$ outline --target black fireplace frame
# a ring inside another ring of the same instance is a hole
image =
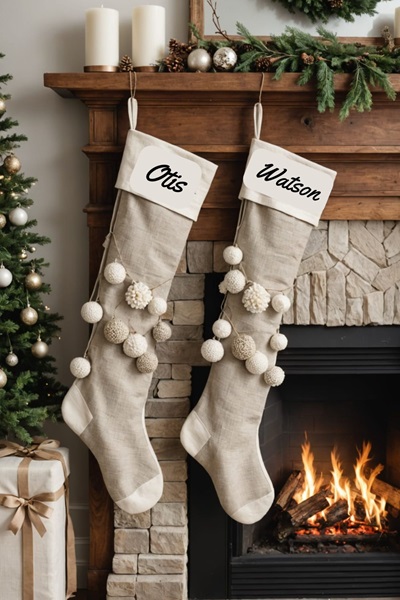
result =
[[[400,553],[373,553],[354,555],[277,556],[245,555],[241,547],[242,526],[231,520],[222,510],[210,478],[201,466],[189,457],[188,509],[189,513],[189,598],[194,600],[270,598],[379,597],[400,598]],[[400,371],[400,326],[331,327],[319,326],[284,326],[280,329],[290,340],[289,348],[279,354],[279,363],[288,375],[329,374],[386,375],[388,389],[397,382]],[[191,400],[193,407],[200,397],[209,373],[209,367],[195,367],[192,374],[193,391]]]

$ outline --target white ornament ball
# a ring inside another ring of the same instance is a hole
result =
[[[5,360],[8,366],[13,367],[17,365],[19,361],[18,356],[14,353],[10,351],[7,356]]]
[[[239,265],[243,258],[243,253],[241,249],[237,246],[235,246],[231,245],[231,246],[226,247],[223,252],[223,258],[226,263],[233,266],[234,265]]]
[[[120,344],[124,342],[128,338],[129,334],[129,328],[124,321],[120,319],[114,318],[105,324],[104,329],[104,335],[107,340],[108,341],[115,344]]]
[[[0,388],[4,388],[7,383],[7,376],[3,369],[0,368]]]
[[[252,374],[259,375],[263,373],[267,370],[268,366],[268,357],[260,351],[256,351],[256,353],[250,358],[246,360],[245,365],[247,370]]]
[[[6,218],[4,214],[0,213],[0,229],[4,228],[6,224]]]
[[[125,295],[125,299],[127,303],[131,308],[140,309],[144,309],[149,303],[152,299],[152,293],[148,286],[142,282],[139,281],[132,284],[127,288]]]
[[[225,274],[224,280],[225,286],[228,292],[235,294],[241,292],[244,288],[246,284],[246,280],[244,275],[239,269],[234,269]]]
[[[142,335],[138,333],[131,333],[123,343],[123,352],[128,356],[133,358],[137,358],[142,355],[147,351],[148,345],[146,338]]]
[[[10,221],[13,225],[20,226],[24,226],[28,220],[28,215],[26,211],[22,208],[21,207],[17,207],[10,211],[10,212],[8,216]]]
[[[82,306],[81,311],[81,316],[84,321],[91,324],[99,322],[103,316],[103,308],[98,302],[94,301],[88,301]]]
[[[213,58],[213,63],[215,67],[218,71],[231,71],[235,66],[237,62],[237,54],[232,48],[228,47],[221,47],[214,53]]]
[[[187,65],[189,70],[195,72],[207,72],[211,67],[212,63],[212,59],[209,53],[203,48],[198,48],[191,51],[187,58]]]
[[[242,302],[245,308],[250,312],[254,314],[260,313],[264,311],[268,308],[271,298],[271,297],[267,290],[261,285],[256,283],[252,283],[243,293]]]
[[[75,378],[82,379],[88,376],[91,370],[91,365],[89,360],[83,357],[75,357],[70,363],[70,372]]]
[[[272,387],[278,386],[282,384],[285,378],[285,374],[282,368],[278,366],[274,366],[269,370],[264,373],[264,379],[267,384]]]
[[[125,279],[126,275],[126,271],[123,265],[117,261],[107,264],[104,270],[104,276],[108,283],[116,285],[122,283]]]
[[[276,312],[283,313],[287,312],[291,306],[291,302],[289,298],[284,294],[279,293],[274,296],[271,301],[271,304],[273,308]]]
[[[40,339],[39,339],[32,345],[31,350],[32,354],[37,358],[42,358],[46,356],[49,350],[49,348],[47,344]]]
[[[11,272],[6,268],[2,264],[0,267],[0,288],[4,288],[10,285],[12,281],[13,277]]]
[[[231,348],[233,356],[240,360],[246,360],[252,357],[256,352],[256,345],[254,339],[250,335],[246,334],[242,334],[234,338]]]
[[[224,349],[222,344],[220,341],[213,339],[209,339],[202,343],[201,350],[201,354],[204,359],[210,363],[214,363],[219,361],[223,358],[224,354]]]
[[[272,335],[269,342],[270,347],[275,351],[281,351],[285,349],[287,347],[288,343],[288,339],[284,334],[280,333],[275,333],[277,334]]]
[[[232,331],[232,327],[230,323],[225,319],[219,319],[214,322],[212,326],[212,330],[214,334],[217,338],[224,339],[230,336],[230,335]]]
[[[160,297],[153,297],[152,299],[147,306],[147,309],[150,314],[156,316],[160,316],[167,312],[167,301]]]
[[[162,342],[166,341],[171,337],[172,333],[171,327],[165,321],[161,321],[155,325],[152,331],[152,333],[153,337],[156,342]]]
[[[157,369],[158,365],[158,359],[155,353],[147,352],[137,358],[136,362],[136,366],[139,372],[144,373],[152,373]]]

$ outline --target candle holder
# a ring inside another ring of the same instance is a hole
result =
[[[119,68],[118,66],[104,65],[95,65],[93,66],[84,66],[84,72],[118,72]]]

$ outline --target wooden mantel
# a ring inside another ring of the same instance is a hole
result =
[[[127,107],[132,85],[139,104],[138,129],[203,156],[220,165],[197,222],[192,226],[191,240],[214,240],[229,241],[233,239],[239,206],[238,194],[251,140],[254,134],[253,108],[259,97],[262,75],[255,73],[139,73],[135,76],[128,73],[45,73],[44,84],[65,98],[77,98],[89,108],[89,140],[83,150],[89,160],[90,179],[86,211],[89,227],[90,291],[96,278],[115,197],[115,183],[129,125]],[[314,86],[297,86],[298,74],[285,74],[280,81],[273,81],[271,74],[265,74],[261,98],[265,110],[261,139],[286,148],[337,171],[334,188],[322,218],[339,220],[400,220],[400,100],[390,101],[382,91],[373,92],[373,111],[362,113],[355,112],[344,122],[339,122],[338,113],[349,83],[348,75],[335,76],[337,104],[335,111],[321,114],[317,111]],[[90,454],[90,559],[88,579],[89,600],[105,600],[107,575],[110,571],[113,553],[113,506],[105,488],[95,458]],[[400,92],[400,75],[392,75],[391,80],[396,91]]]

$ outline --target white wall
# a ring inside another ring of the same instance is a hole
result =
[[[53,288],[48,303],[53,311],[63,315],[62,338],[51,345],[51,352],[57,359],[60,379],[69,386],[72,381],[69,371],[69,360],[83,352],[86,345],[88,329],[79,316],[81,306],[88,298],[88,234],[83,210],[88,200],[88,160],[80,150],[88,141],[87,108],[77,100],[65,100],[43,85],[43,72],[82,72],[84,63],[84,9],[101,5],[88,0],[2,0],[0,4],[0,51],[6,55],[0,62],[0,74],[9,73],[14,77],[5,90],[13,96],[7,103],[7,114],[20,122],[17,132],[29,137],[15,154],[21,159],[23,173],[39,180],[31,192],[34,203],[29,214],[38,220],[37,232],[51,238],[51,244],[38,249],[38,255],[46,257],[50,264],[46,272],[46,280]],[[282,32],[286,24],[313,31],[306,19],[295,20],[281,7],[268,0],[218,0],[218,8],[222,27],[235,34],[235,22],[240,21],[256,35],[268,35]],[[87,449],[66,426],[56,425],[49,428],[49,435],[58,439],[71,450],[71,510],[77,534],[80,582],[84,583],[84,566],[87,555]],[[400,5],[400,0],[378,3],[379,16],[358,18],[354,25],[336,21],[326,27],[341,35],[379,35],[384,24],[392,25],[394,8]],[[167,10],[167,40],[173,37],[183,41],[187,39],[187,28],[189,17],[188,0],[157,0]],[[134,5],[152,3],[141,0],[108,0],[104,6],[117,9],[120,15],[120,55],[131,54],[131,12]],[[212,24],[206,26],[207,33],[213,33]]]

